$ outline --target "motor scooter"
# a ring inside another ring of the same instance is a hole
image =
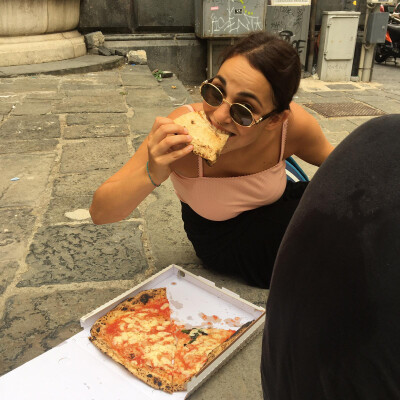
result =
[[[389,21],[386,34],[385,43],[380,43],[376,45],[375,60],[378,64],[386,61],[389,57],[393,57],[396,65],[396,58],[400,58],[400,19],[393,16],[389,16]]]

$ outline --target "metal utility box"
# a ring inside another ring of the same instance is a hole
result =
[[[284,6],[279,5],[275,6],[267,6],[266,21],[266,31],[269,32],[278,34],[290,42],[297,51],[302,65],[305,66],[306,62],[309,25],[311,6],[307,5],[289,6]]]
[[[358,25],[360,12],[330,11],[323,13],[321,31],[320,45],[318,53],[317,72],[321,80],[326,81],[350,81],[352,66],[357,36]]]
[[[265,25],[266,0],[195,0],[195,34],[201,38],[227,38],[243,36],[255,31],[263,30]]]
[[[389,17],[389,12],[378,12],[376,13],[369,14],[368,18],[366,34],[366,42],[372,44],[381,43],[385,43],[385,40],[388,23]]]

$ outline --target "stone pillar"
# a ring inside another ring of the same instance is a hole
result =
[[[34,64],[61,60],[78,57],[86,54],[86,48],[83,36],[76,29],[79,23],[80,7],[80,0],[0,0],[0,66],[5,66]]]

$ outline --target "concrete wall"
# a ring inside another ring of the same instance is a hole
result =
[[[163,32],[194,32],[194,0],[86,0],[81,0],[81,9],[80,30],[85,33],[97,30],[101,30],[104,33],[123,33],[146,32],[162,33]]]
[[[79,26],[80,31],[84,33],[100,30],[105,33],[131,33],[134,29],[133,0],[81,0],[80,10],[81,14]]]
[[[165,32],[194,32],[194,4],[193,0],[135,0],[134,5],[135,27],[136,31]]]

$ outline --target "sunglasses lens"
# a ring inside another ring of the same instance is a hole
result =
[[[206,102],[210,105],[213,106],[218,106],[222,104],[223,100],[223,96],[221,92],[215,87],[212,85],[208,83],[207,83],[202,86],[201,91],[201,95]]]
[[[230,109],[230,113],[233,120],[240,125],[245,126],[250,126],[253,121],[253,117],[250,111],[245,107],[239,104],[233,104]]]

